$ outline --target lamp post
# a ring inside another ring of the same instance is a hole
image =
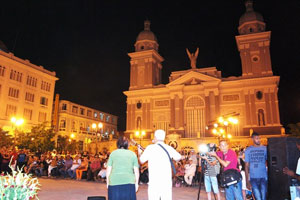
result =
[[[140,142],[140,146],[141,144],[142,137],[146,135],[146,132],[144,130],[140,131],[141,130],[137,131],[136,130],[135,134],[138,138],[139,136]]]
[[[11,119],[12,127],[13,131],[14,129],[14,144],[16,145],[17,132],[17,128],[23,124],[24,124],[24,120],[25,119],[21,118],[12,117]]]
[[[221,138],[226,139],[231,139],[232,137],[232,136],[229,132],[229,126],[235,125],[238,124],[238,120],[235,116],[234,118],[235,115],[231,115],[226,117],[224,116],[219,117],[216,121],[214,121],[213,125],[210,125],[210,126],[212,129],[212,133],[217,136],[219,143]],[[207,129],[209,129],[209,126],[207,126]]]
[[[101,123],[98,123],[98,125],[95,123],[92,124],[92,127],[96,134],[96,154],[98,154],[98,141],[101,135],[101,133],[103,129],[103,123],[99,122]]]

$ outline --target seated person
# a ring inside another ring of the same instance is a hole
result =
[[[65,163],[64,157],[60,155],[58,155],[57,168],[58,171],[60,171],[60,169],[64,167]],[[60,172],[59,173],[60,175]]]
[[[73,161],[71,168],[68,169],[67,172],[69,176],[73,179],[77,178],[76,177],[76,172],[77,168],[81,165],[81,160],[79,156],[77,155],[76,155]]]
[[[99,155],[95,155],[94,157],[91,157],[91,161],[90,166],[87,173],[87,181],[91,180],[94,181],[95,181],[95,177],[97,177],[97,175],[101,169],[101,164],[100,160]]]
[[[47,174],[48,167],[48,163],[47,163],[44,155],[41,155],[39,162],[39,164],[36,168],[35,170],[35,174],[38,176],[42,176],[46,174]]]
[[[194,164],[192,159],[190,159],[186,162],[188,163],[184,166],[185,170],[185,173],[184,178],[185,182],[189,185],[192,185],[192,181],[196,171],[196,165]]]
[[[103,164],[101,169],[98,174],[98,178],[99,176],[100,178],[105,180],[106,178],[106,173],[107,163],[107,159]]]
[[[39,156],[34,156],[33,161],[30,165],[27,171],[29,172],[27,173],[35,174],[39,177],[41,176],[40,171],[36,169],[38,169],[40,165],[40,161],[38,157]]]
[[[88,157],[83,157],[83,161],[80,166],[76,169],[76,180],[81,180],[82,176],[82,173],[85,171],[87,171],[89,163]]]
[[[49,166],[48,167],[48,177],[51,177],[52,173],[51,175],[52,170],[55,170],[57,167],[58,158],[56,155],[50,162]]]
[[[66,178],[67,174],[67,170],[68,170],[72,167],[73,161],[74,160],[72,160],[70,155],[66,155],[66,157],[64,161],[64,165],[63,167],[59,169],[60,174],[65,178]]]
[[[31,165],[32,164],[34,159],[33,160],[33,156],[29,156],[28,159],[27,163],[24,168],[25,173],[29,173],[29,169]]]

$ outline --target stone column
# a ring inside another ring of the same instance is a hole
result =
[[[251,110],[251,115],[252,125],[257,125],[257,120],[256,109],[255,102],[254,91],[251,90],[250,92],[250,96]]]
[[[250,101],[249,94],[245,94],[245,109],[246,125],[251,125],[251,121],[250,106]]]
[[[170,116],[171,114],[170,119],[170,125],[173,129],[175,126],[175,104],[174,97],[175,96],[171,97],[170,102]]]
[[[131,130],[135,129],[135,110],[136,106],[134,102],[133,104],[131,104],[132,111],[131,120]]]
[[[278,118],[277,109],[275,99],[275,95],[273,91],[271,94],[270,92],[271,100],[272,114],[273,121],[275,124],[279,123],[278,120],[279,122]]]
[[[147,119],[146,129],[151,129],[150,116],[150,102],[149,101],[145,104],[147,105],[146,109],[147,113],[146,117]]]
[[[270,99],[270,95],[269,91],[265,93],[264,94],[266,109],[266,114],[265,112],[266,120],[266,124],[273,124],[271,116],[271,112]]]
[[[182,127],[183,129],[184,125],[184,107],[183,96],[181,96],[179,100],[179,127]]]
[[[128,100],[127,103],[127,111],[126,116],[127,114],[126,128],[128,130],[132,129],[131,128],[130,124],[131,120],[131,104],[129,104]]]
[[[146,108],[147,106],[145,101],[143,99],[142,110],[142,121],[141,128],[144,129],[146,128],[146,124],[147,118]]]

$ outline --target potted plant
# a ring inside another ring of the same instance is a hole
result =
[[[31,174],[27,174],[22,172],[21,169],[14,170],[10,165],[12,172],[11,174],[6,174],[2,173],[0,176],[0,200],[29,200],[38,199],[37,195],[39,188],[40,185],[37,178],[32,178]]]

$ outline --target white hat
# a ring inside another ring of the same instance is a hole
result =
[[[159,129],[155,131],[154,135],[156,139],[157,140],[164,141],[165,140],[165,136],[166,134],[164,130]]]

